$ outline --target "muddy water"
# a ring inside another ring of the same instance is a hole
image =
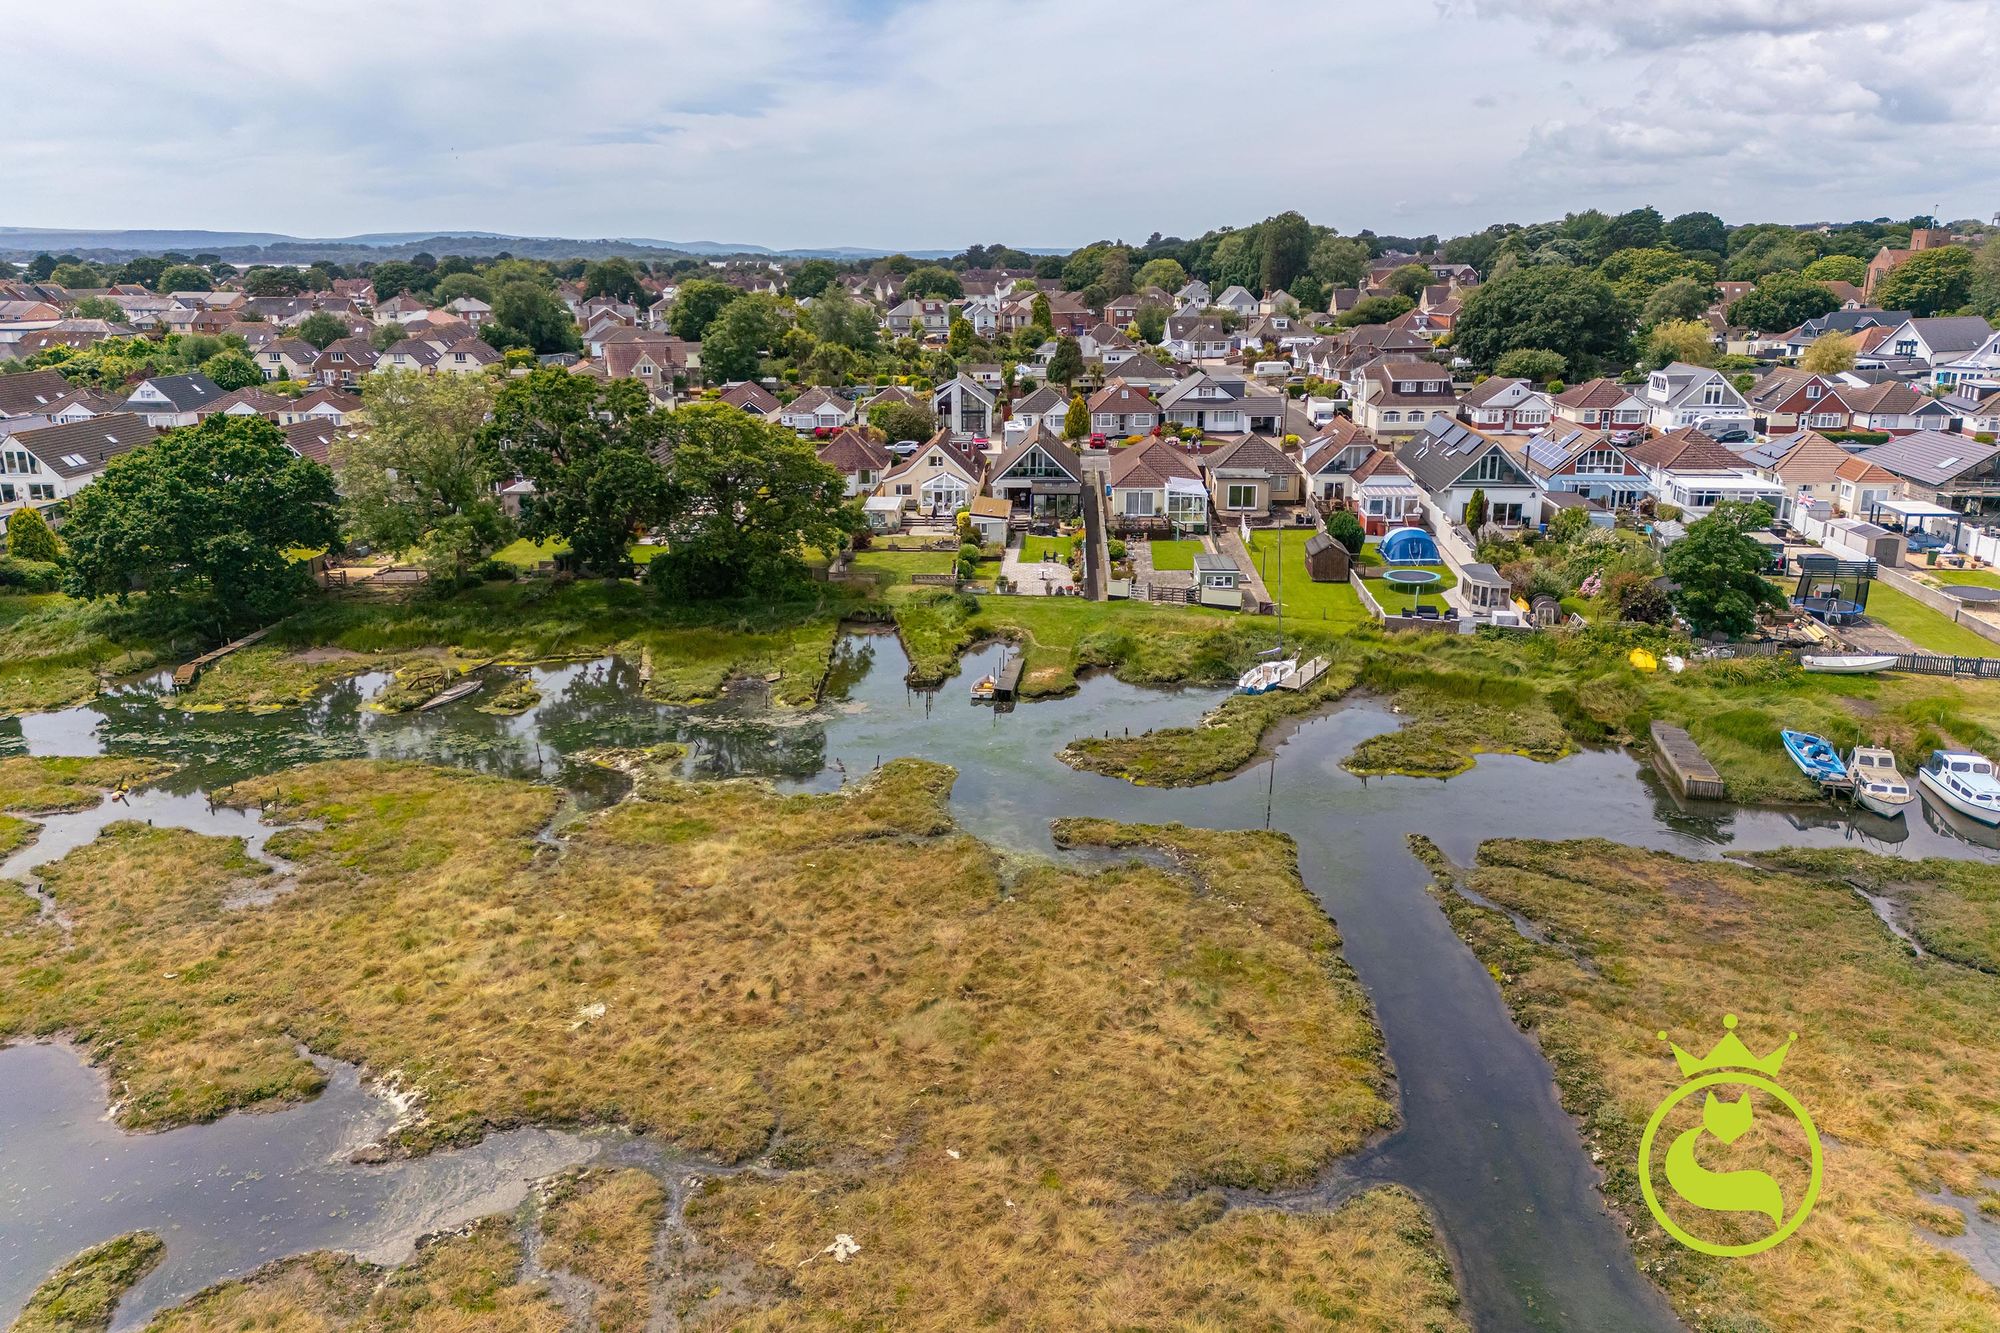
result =
[[[1490,977],[1456,938],[1425,890],[1427,874],[1407,851],[1406,834],[1421,831],[1462,864],[1490,837],[1597,837],[1699,856],[1788,845],[1857,846],[1893,855],[1990,855],[1919,819],[1893,825],[1824,810],[1684,812],[1637,761],[1619,752],[1582,753],[1554,766],[1494,755],[1452,781],[1354,778],[1338,765],[1358,741],[1397,725],[1381,707],[1356,704],[1302,725],[1268,759],[1228,782],[1190,790],[1152,790],[1068,769],[1052,757],[1072,737],[1189,722],[1221,696],[1211,691],[1157,691],[1094,678],[1072,697],[1000,712],[967,704],[966,687],[1005,656],[997,647],[969,657],[958,677],[934,694],[905,688],[906,660],[893,637],[852,635],[839,644],[825,707],[808,716],[773,716],[754,696],[703,709],[672,709],[644,701],[628,666],[608,660],[535,673],[544,702],[516,719],[477,714],[474,700],[415,717],[384,717],[361,709],[368,681],[334,687],[307,708],[269,716],[179,715],[142,687],[83,709],[0,725],[0,748],[33,753],[133,753],[165,756],[187,765],[163,789],[192,803],[157,807],[158,822],[201,818],[201,791],[243,775],[332,755],[422,758],[568,784],[584,806],[615,796],[619,783],[569,756],[591,746],[686,742],[691,775],[760,775],[800,789],[830,790],[895,756],[918,755],[955,766],[954,813],[971,831],[1005,846],[1050,853],[1049,820],[1083,813],[1130,821],[1281,829],[1298,841],[1305,882],[1341,928],[1347,957],[1373,1001],[1397,1075],[1403,1127],[1315,1189],[1253,1205],[1318,1208],[1373,1180],[1401,1180],[1421,1194],[1440,1217],[1470,1310],[1482,1328],[1673,1328],[1675,1319],[1641,1276],[1596,1191],[1596,1175],[1537,1048],[1515,1028]],[[0,1186],[0,1249],[49,1223],[56,1158],[18,1155],[0,1135],[0,1170],[24,1182],[13,1195]],[[175,1201],[175,1219],[195,1234],[182,1240],[218,1276],[240,1256],[204,1238],[250,1215],[223,1191],[186,1192]],[[269,1254],[328,1244],[321,1233],[274,1213],[254,1223]],[[81,1244],[144,1223],[138,1210],[111,1206],[71,1237]],[[100,1094],[70,1089],[45,1114],[74,1121],[102,1116]],[[46,837],[73,844],[99,811],[52,818]],[[374,1234],[363,1225],[339,1245],[365,1249]]]

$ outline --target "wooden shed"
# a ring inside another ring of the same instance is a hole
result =
[[[1304,558],[1309,575],[1315,582],[1340,582],[1350,580],[1352,557],[1345,545],[1323,530],[1308,540],[1304,548]]]

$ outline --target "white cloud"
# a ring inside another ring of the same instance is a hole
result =
[[[63,77],[0,143],[0,212],[17,225],[214,227],[323,235],[431,228],[806,244],[957,246],[976,240],[1058,245],[1243,223],[1290,206],[1349,230],[1445,231],[1596,206],[1708,207],[1733,218],[1909,213],[1943,196],[1984,212],[1996,132],[1978,102],[2000,24],[1981,0],[1914,0],[1898,11],[1871,0],[1446,0],[1433,12],[1381,0],[1298,7],[1269,0],[1157,0],[1142,11],[1061,0],[775,0],[558,12],[532,0],[489,0],[477,7],[356,0],[335,31],[309,6],[254,6],[225,0],[80,0],[10,13],[10,51]]]

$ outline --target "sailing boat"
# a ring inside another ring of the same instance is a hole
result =
[[[1282,582],[1284,564],[1283,533],[1279,530],[1277,603],[1278,615],[1278,645],[1272,649],[1260,652],[1258,656],[1279,658],[1253,666],[1239,678],[1238,693],[1250,695],[1260,695],[1275,689],[1298,670],[1298,660],[1284,658]],[[1239,520],[1246,554],[1251,550],[1246,515]]]

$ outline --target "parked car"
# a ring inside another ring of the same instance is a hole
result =
[[[922,447],[920,442],[915,440],[900,440],[886,446],[887,451],[899,457],[906,457]]]
[[[1104,448],[1108,446],[1108,437],[1101,433],[1092,433],[1087,440],[1090,448]]]

